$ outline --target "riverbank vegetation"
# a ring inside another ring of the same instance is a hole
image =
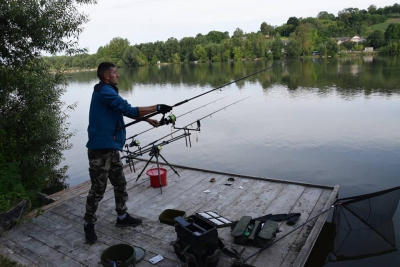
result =
[[[81,30],[81,25],[88,21],[88,17],[76,11],[79,5],[97,3],[93,0],[55,1],[46,1],[26,0],[23,5],[17,0],[0,1],[0,24],[2,40],[0,44],[0,112],[1,116],[0,125],[0,213],[7,211],[22,199],[26,198],[30,199],[34,206],[38,205],[37,198],[38,193],[55,184],[63,184],[66,167],[60,167],[63,150],[70,148],[68,141],[72,134],[66,121],[68,111],[73,105],[68,106],[60,100],[65,90],[66,82],[66,76],[59,70],[51,69],[47,62],[41,57],[40,52],[55,53],[82,53],[84,50],[78,48],[77,38]]]
[[[294,58],[312,56],[314,51],[318,51],[317,55],[326,56],[346,55],[350,51],[367,52],[364,47],[371,47],[383,54],[400,54],[400,4],[379,8],[371,4],[367,10],[361,10],[357,8],[345,8],[336,15],[324,11],[319,12],[317,16],[305,18],[289,17],[286,23],[280,26],[273,26],[264,21],[255,32],[246,33],[238,27],[231,36],[229,32],[211,31],[204,35],[199,33],[194,37],[185,37],[180,40],[172,37],[165,41],[160,41],[131,45],[128,39],[119,37],[114,38],[107,44],[98,48],[96,54],[81,54],[70,56],[45,57],[45,61],[55,68],[82,69],[93,69],[102,61],[110,61],[121,67],[133,67],[169,63],[206,62],[217,62],[233,60],[256,59],[280,59],[284,57]],[[355,36],[363,37],[360,39],[350,39]]]

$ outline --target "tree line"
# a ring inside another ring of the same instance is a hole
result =
[[[380,8],[372,5],[366,10],[361,10],[357,8],[346,8],[339,12],[337,16],[322,10],[315,18],[311,17],[305,18],[290,17],[282,26],[272,26],[265,22],[261,22],[260,29],[256,32],[245,33],[238,27],[230,37],[229,32],[211,31],[204,35],[199,33],[194,37],[185,37],[179,40],[172,37],[165,41],[150,42],[131,45],[128,39],[119,37],[113,38],[108,44],[99,47],[95,54],[80,54],[71,56],[46,57],[45,60],[55,68],[95,68],[100,62],[107,61],[113,62],[121,67],[133,67],[151,65],[159,63],[204,62],[219,62],[224,61],[263,58],[268,59],[279,59],[285,56],[293,58],[311,55],[312,51],[316,51],[325,56],[335,56],[342,50],[356,50],[361,51],[367,46],[371,46],[385,54],[400,54],[400,23],[390,24],[386,30],[380,30],[369,31],[370,27],[385,22],[389,19],[400,18],[400,4]],[[348,40],[339,45],[335,38],[344,37],[351,37],[355,35],[367,36],[365,43],[355,43]]]

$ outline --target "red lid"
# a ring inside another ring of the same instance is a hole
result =
[[[146,175],[153,176],[158,176],[158,169],[156,168],[151,168],[153,169],[149,169],[146,173],[148,174]],[[160,172],[160,175],[162,175],[167,171],[163,168],[159,168]]]

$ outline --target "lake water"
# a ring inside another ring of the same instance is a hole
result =
[[[201,133],[192,132],[192,147],[186,147],[184,138],[164,146],[161,153],[169,163],[226,172],[327,185],[340,185],[339,198],[378,191],[400,185],[400,60],[380,57],[358,57],[356,58],[334,59],[297,60],[286,62],[258,61],[244,62],[161,66],[133,69],[121,69],[119,87],[121,96],[135,106],[143,106],[161,103],[172,105],[236,80],[240,80],[175,108],[172,112],[177,116],[206,105],[177,119],[176,126],[183,127],[201,118]],[[88,180],[88,166],[86,150],[88,113],[93,86],[98,82],[94,71],[73,74],[64,99],[68,105],[77,102],[77,107],[70,115],[69,121],[76,134],[71,140],[74,148],[64,153],[65,163],[69,165],[69,185],[73,186]],[[326,264],[326,266],[398,266],[400,256],[398,252],[356,261]],[[142,146],[171,133],[171,126],[163,126],[136,136]],[[149,124],[142,122],[127,128],[127,138],[151,128]],[[397,243],[400,241],[400,211],[394,217]],[[212,115],[208,115],[239,100],[239,102]],[[261,70],[266,70],[255,75],[251,75]]]

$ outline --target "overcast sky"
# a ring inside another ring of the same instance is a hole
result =
[[[279,1],[255,0],[131,0],[98,0],[98,5],[82,6],[80,10],[89,15],[90,19],[81,35],[79,40],[80,46],[88,48],[90,54],[96,53],[98,48],[107,44],[114,36],[128,39],[131,45],[149,42],[164,41],[171,37],[177,38],[179,40],[184,37],[195,37],[198,33],[205,34],[213,30],[224,32],[228,31],[231,36],[237,27],[246,33],[259,31],[262,21],[277,27],[287,22],[289,17],[316,17],[320,11],[326,11],[337,16],[338,12],[346,8],[352,7],[362,9],[366,9],[372,4],[378,7],[392,6],[397,1],[373,0],[358,0],[348,1],[344,0],[322,1],[283,0]]]

